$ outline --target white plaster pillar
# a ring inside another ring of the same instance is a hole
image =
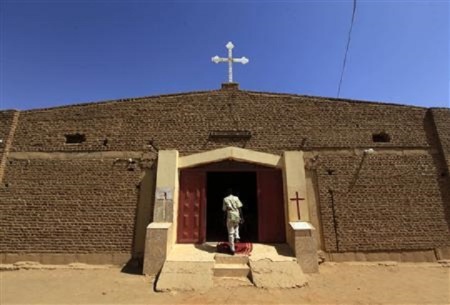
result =
[[[171,249],[173,243],[171,239],[172,235],[171,231],[172,229],[172,223],[163,222],[157,223],[153,222],[147,226],[144,255],[143,270],[143,274],[153,276],[157,274],[161,269]]]
[[[301,221],[295,222],[290,222],[290,226],[293,231],[294,242],[295,246],[295,253],[297,261],[300,265],[304,273],[313,273],[318,272],[318,258],[315,239],[313,236],[313,232],[315,229],[310,223]]]
[[[307,191],[304,157],[302,151],[286,151],[284,154],[284,187],[287,224],[287,239],[288,243],[295,253],[298,262],[305,273],[318,272],[318,267],[316,243],[313,234],[315,229],[310,223],[310,218]]]
[[[158,159],[154,211],[153,222],[148,225],[146,233],[146,237],[144,257],[144,264],[143,273],[149,275],[156,275],[162,267],[173,245],[176,241],[178,202],[178,151],[174,150],[163,151],[158,152]]]
[[[168,222],[175,223],[178,209],[178,151],[172,150],[165,151],[163,150],[158,153],[156,184],[156,189],[153,222]]]
[[[288,222],[297,221],[308,221],[310,220],[306,187],[306,180],[304,160],[302,151],[286,151],[284,154],[284,187],[286,211]],[[297,202],[291,199],[298,197],[303,199],[299,201],[299,211],[297,211]],[[300,219],[298,216],[300,213]]]

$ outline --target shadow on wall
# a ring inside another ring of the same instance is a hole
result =
[[[433,162],[435,166],[438,184],[440,189],[440,193],[442,200],[443,207],[448,228],[449,233],[450,231],[450,174],[446,162],[444,155],[444,150],[440,141],[438,134],[437,129],[432,112],[429,109],[424,119],[424,127],[426,132],[428,144],[433,148],[437,149],[439,153],[437,154],[432,154]]]
[[[156,167],[152,163],[144,168],[142,178],[138,186],[136,186],[139,190],[138,200],[137,200],[133,234],[131,259],[127,262],[121,270],[121,272],[131,274],[142,275],[143,267],[143,259],[145,244],[146,229],[149,223],[153,222],[153,216],[154,198],[156,183]]]
[[[135,216],[131,258],[125,266],[123,267],[122,272],[134,274],[142,274],[143,259],[145,244],[146,229],[149,223],[153,222],[153,216],[154,198],[156,183],[156,167],[151,163],[143,169],[143,175],[139,185],[135,186],[139,189],[138,199],[136,205],[136,211]]]

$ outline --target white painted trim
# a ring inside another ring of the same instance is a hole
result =
[[[308,222],[300,221],[296,221],[298,222],[289,222],[290,225],[295,231],[300,230],[315,230],[314,226]]]
[[[147,228],[152,229],[166,229],[170,228],[171,225],[172,227],[172,223],[166,222],[151,222],[147,227]]]
[[[204,164],[226,160],[232,160],[245,162],[254,163],[266,166],[281,168],[282,166],[281,160],[281,156],[235,147],[227,147],[223,148],[214,150],[190,155],[179,158],[179,162],[178,167],[179,169],[196,166]]]

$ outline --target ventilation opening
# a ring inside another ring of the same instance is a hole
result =
[[[382,133],[377,133],[372,135],[372,138],[373,142],[390,142],[391,138],[390,135],[384,132],[380,132]]]
[[[83,134],[75,133],[77,134],[69,134],[65,135],[66,139],[66,144],[78,144],[82,143],[86,141],[86,136]]]

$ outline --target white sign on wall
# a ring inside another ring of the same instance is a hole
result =
[[[173,189],[169,187],[160,187],[156,188],[156,193],[155,195],[156,199],[163,200],[172,200],[173,198]]]

